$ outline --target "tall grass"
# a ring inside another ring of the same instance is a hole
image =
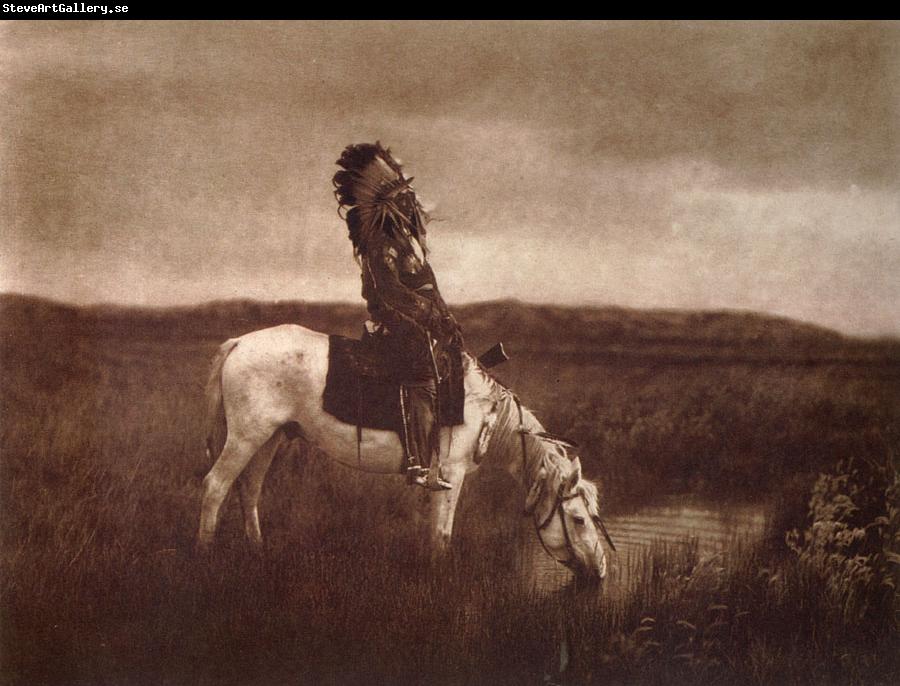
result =
[[[417,506],[424,493],[408,490],[399,477],[367,477],[339,467],[295,444],[276,456],[260,505],[267,545],[260,554],[245,547],[237,502],[227,501],[217,546],[207,557],[193,554],[201,478],[207,469],[202,442],[202,382],[216,341],[200,335],[158,339],[124,330],[99,334],[69,323],[41,324],[4,332],[0,483],[2,517],[0,675],[4,684],[404,684],[541,683],[547,678],[570,683],[888,684],[898,677],[896,624],[888,612],[845,613],[848,597],[802,533],[813,529],[807,520],[793,541],[796,550],[735,545],[721,558],[701,561],[691,546],[653,547],[636,560],[627,592],[599,594],[573,588],[545,595],[521,583],[518,516],[521,495],[513,484],[488,471],[468,484],[460,505],[459,538],[447,559],[435,567],[422,545]],[[595,472],[605,470],[607,492],[647,493],[631,482],[665,483],[653,470],[709,442],[708,460],[735,446],[735,421],[751,452],[758,437],[754,422],[737,416],[747,409],[777,436],[758,449],[788,452],[828,444],[834,452],[855,444],[857,430],[889,434],[888,386],[858,375],[846,385],[836,370],[809,374],[763,370],[755,381],[736,368],[727,382],[705,372],[608,368],[608,385],[552,381],[578,371],[539,368],[523,397],[544,409],[550,426],[593,439]],[[816,437],[824,420],[847,428]],[[880,516],[869,506],[863,526]],[[811,474],[831,455],[810,463]]]

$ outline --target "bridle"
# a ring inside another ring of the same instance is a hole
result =
[[[563,494],[564,484],[561,484],[557,490],[555,504],[550,510],[544,521],[539,523],[533,514],[532,518],[538,539],[546,553],[556,562],[569,566],[573,563],[576,554],[568,528],[563,503],[569,500],[584,496],[579,493]],[[550,524],[556,514],[560,516],[566,550],[569,556],[565,559],[558,559],[545,543],[541,532]]]
[[[565,483],[561,483],[557,489],[553,506],[543,521],[538,521],[536,513],[531,516],[538,539],[546,553],[556,562],[571,567],[577,555],[570,534],[564,509],[564,503],[579,497],[583,500],[586,509],[590,514],[590,506],[583,492],[577,490],[569,494],[565,493]],[[558,559],[549,548],[543,538],[542,533],[558,513],[560,519],[566,550],[569,556],[565,559]],[[527,462],[526,435],[531,433],[525,429],[523,409],[519,398],[514,393],[513,398],[516,404],[518,413],[520,441],[523,466],[523,475],[527,474]],[[612,550],[616,553],[616,548],[605,526],[600,517],[596,515],[591,517],[598,527]]]

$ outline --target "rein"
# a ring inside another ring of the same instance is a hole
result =
[[[574,498],[583,497],[576,493],[565,495],[563,493],[563,485],[560,485],[556,495],[556,503],[543,523],[538,524],[536,521],[535,526],[538,537],[545,551],[554,561],[568,566],[574,559],[576,555],[569,532],[563,507],[563,503]],[[549,525],[555,514],[559,515],[562,527],[566,549],[568,552],[568,558],[564,560],[560,560],[552,553],[544,542],[540,532]]]
[[[560,484],[555,497],[555,503],[544,521],[539,523],[533,514],[532,519],[538,539],[546,553],[556,562],[568,566],[575,559],[576,555],[567,526],[563,505],[564,502],[580,496],[576,492],[567,496],[563,494],[564,484]],[[559,559],[553,554],[544,541],[541,533],[550,523],[556,514],[560,515],[568,558],[564,560]],[[520,399],[514,393],[513,395],[518,411],[523,470],[523,475],[527,474],[527,462],[526,435],[524,431],[524,414]]]
[[[581,496],[586,508],[590,511],[589,505],[583,493],[576,492],[564,495],[564,484],[561,483],[555,495],[555,502],[543,522],[538,522],[534,514],[532,519],[538,539],[545,551],[555,562],[569,566],[575,558],[576,554],[566,520],[563,503]],[[569,558],[562,560],[553,554],[544,541],[541,532],[549,525],[553,518],[558,513],[562,526],[565,545]],[[518,413],[520,441],[522,456],[523,475],[527,475],[527,453],[525,439],[526,433],[524,423],[524,415],[521,401],[514,393],[513,398],[516,404]],[[605,526],[598,515],[595,521],[604,537],[614,552],[616,548]]]

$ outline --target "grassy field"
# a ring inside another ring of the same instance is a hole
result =
[[[285,320],[351,336],[359,329],[363,309],[349,306],[231,303],[179,310],[77,309],[6,295],[0,301],[2,392],[0,499],[3,525],[0,648],[3,684],[401,684],[542,683],[546,674],[564,683],[889,684],[900,679],[895,603],[897,517],[893,466],[900,435],[900,345],[894,341],[858,341],[798,323],[748,314],[571,310],[499,303],[460,308],[459,315],[474,351],[503,338],[514,359],[500,374],[552,429],[579,441],[587,474],[602,481],[607,509],[625,509],[663,494],[681,493],[777,503],[771,539],[756,546],[734,546],[723,559],[701,563],[690,550],[656,547],[641,558],[633,592],[616,599],[571,590],[540,596],[518,583],[518,515],[522,494],[499,474],[486,469],[465,486],[453,555],[436,570],[417,541],[416,506],[420,497],[397,478],[360,477],[295,444],[275,459],[260,507],[268,543],[262,556],[245,549],[236,499],[228,499],[216,551],[200,559],[191,552],[198,516],[200,480],[209,466],[203,454],[202,389],[210,356],[221,339]],[[562,642],[567,669],[558,675]],[[783,533],[797,526],[788,548]]]

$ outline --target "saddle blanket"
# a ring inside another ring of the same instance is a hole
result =
[[[364,341],[331,334],[329,338],[329,361],[325,389],[323,393],[323,409],[340,421],[367,428],[395,431],[402,435],[403,426],[400,401],[400,385],[392,375],[389,368],[379,357],[378,352]],[[439,385],[440,426],[450,426],[464,424],[464,387],[461,354],[457,352],[451,354],[449,372]]]

